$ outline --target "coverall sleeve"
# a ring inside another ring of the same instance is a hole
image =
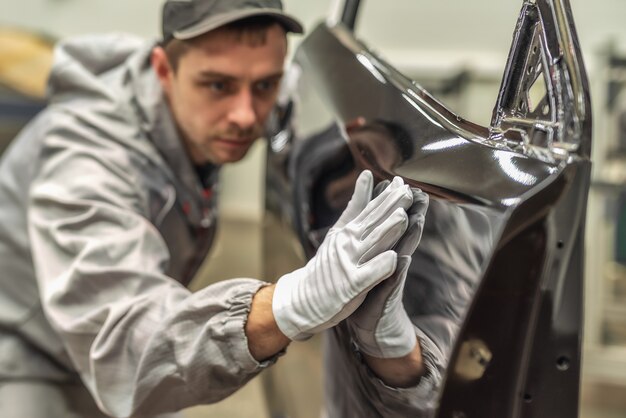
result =
[[[42,302],[46,316],[62,340],[80,376],[102,410],[112,416],[148,415],[179,410],[192,405],[218,401],[237,390],[271,362],[259,363],[249,353],[244,327],[252,297],[264,283],[254,279],[236,279],[222,282],[193,293],[173,279],[163,274],[169,261],[169,252],[161,234],[146,217],[147,210],[140,184],[127,166],[126,155],[119,150],[105,146],[95,150],[74,139],[78,145],[67,147],[68,138],[50,138],[44,151],[47,155],[31,188],[29,214],[29,234]]]

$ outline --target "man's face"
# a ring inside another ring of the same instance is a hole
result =
[[[193,42],[190,49],[181,56],[177,70],[173,71],[164,55],[165,63],[159,64],[159,59],[153,52],[153,65],[161,82],[167,99],[192,161],[196,164],[207,163],[221,164],[238,161],[243,158],[255,140],[262,135],[265,122],[275,104],[287,49],[285,30],[277,24],[268,28],[264,42],[252,39],[231,30],[218,29],[207,34]]]

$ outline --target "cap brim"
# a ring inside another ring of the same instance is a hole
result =
[[[174,32],[173,37],[180,40],[187,40],[201,35],[230,23],[247,18],[257,16],[265,16],[273,18],[289,32],[301,34],[304,33],[304,28],[295,18],[288,15],[277,9],[267,8],[259,8],[257,9],[239,10],[214,16],[211,16],[187,28]]]

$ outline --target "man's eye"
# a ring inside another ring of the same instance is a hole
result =
[[[209,84],[208,82],[208,87],[213,91],[217,92],[221,92],[225,91],[227,87],[225,82],[210,82]]]
[[[265,93],[273,92],[278,86],[278,81],[261,81],[257,83],[256,83],[255,87],[258,92]]]
[[[214,93],[223,93],[227,92],[229,87],[227,83],[222,81],[207,81],[205,82],[201,82],[200,85],[201,87],[205,88]]]

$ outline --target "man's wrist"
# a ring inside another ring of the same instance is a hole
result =
[[[274,318],[272,307],[272,302],[275,285],[269,285],[261,288],[253,297],[250,310],[247,321],[244,328],[248,343],[249,350],[253,357],[258,361],[263,361],[277,354],[286,348],[291,341],[279,329]]]
[[[380,358],[369,355],[365,353],[362,353],[364,361],[376,376],[382,380],[386,384],[393,387],[404,388],[411,387],[417,385],[426,371],[423,362],[420,344],[417,342],[413,350],[408,354],[404,356],[396,358]]]

